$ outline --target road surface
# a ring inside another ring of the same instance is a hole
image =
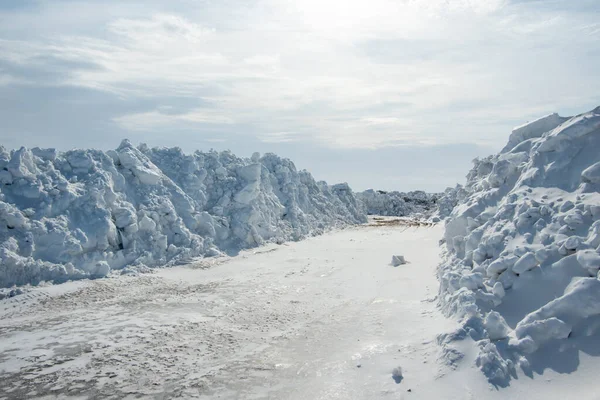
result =
[[[233,258],[213,259],[136,276],[123,275],[101,280],[75,282],[31,290],[25,294],[0,302],[0,399],[27,398],[116,398],[285,399],[462,399],[503,396],[490,386],[474,365],[475,347],[472,342],[458,343],[464,362],[452,365],[436,341],[439,334],[456,328],[455,322],[442,316],[436,307],[437,283],[435,272],[439,259],[438,239],[442,236],[442,227],[391,226],[359,226],[294,243],[271,245],[244,252]],[[390,263],[393,255],[403,255],[409,263],[394,268]],[[512,391],[517,399],[523,392],[518,386]],[[392,373],[399,366],[402,370],[402,379]]]

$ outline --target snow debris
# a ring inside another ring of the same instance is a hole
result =
[[[484,326],[491,340],[497,340],[506,338],[511,330],[508,326],[504,318],[499,313],[495,311],[490,311],[486,316],[484,320]]]
[[[492,293],[496,296],[501,299],[505,296],[505,292],[506,293],[502,283],[500,282],[496,282],[493,287],[492,289]]]
[[[528,252],[520,257],[515,263],[512,268],[512,271],[516,274],[521,274],[532,269],[537,265],[537,261],[534,254],[532,252]]]
[[[403,371],[401,367],[399,366],[392,369],[392,376],[395,381],[399,383],[403,378]]]
[[[447,188],[442,194],[438,195],[436,202],[437,206],[431,218],[431,222],[439,222],[443,220],[449,216],[456,205],[467,196],[468,193],[462,185],[457,185],[453,188]]]
[[[416,219],[428,220],[434,223],[440,222],[448,216],[461,199],[467,195],[467,192],[460,184],[453,188],[448,188],[442,193],[427,193],[422,191],[402,192],[393,191],[391,192],[370,189],[363,192],[356,193],[356,197],[360,202],[368,215],[393,216],[410,216]]]
[[[367,222],[361,205],[347,184],[330,186],[323,182],[316,182],[308,172],[297,170],[292,162],[272,154],[253,154],[250,159],[239,158],[229,152],[197,152],[185,155],[180,148],[150,148],[143,144],[136,148],[125,139],[117,149],[105,152],[96,150],[75,150],[60,152],[53,149],[26,148],[10,151],[0,146],[0,287],[40,283],[44,281],[64,282],[68,280],[106,276],[110,271],[126,268],[133,273],[149,267],[168,265],[198,257],[231,253],[268,242],[280,243],[323,233],[326,229]]]
[[[399,255],[393,255],[392,258],[391,264],[395,267],[401,265],[406,264],[407,262],[404,257],[405,256]]]
[[[444,259],[439,268],[440,290],[440,306],[445,313],[462,319],[465,331],[478,342],[480,351],[477,364],[492,383],[506,385],[510,379],[515,364],[527,369],[529,355],[541,350],[551,342],[569,341],[573,344],[580,332],[589,332],[588,327],[600,313],[600,205],[600,107],[569,119],[553,114],[514,129],[507,145],[499,154],[476,160],[456,205],[445,222]],[[454,335],[457,340],[467,335]]]
[[[371,215],[390,216],[411,216],[428,218],[437,208],[437,202],[441,194],[431,194],[421,191],[414,191],[405,193],[395,191],[389,192],[370,189],[363,192],[356,193],[356,196],[364,206],[367,214]]]

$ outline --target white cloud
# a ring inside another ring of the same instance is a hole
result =
[[[0,58],[23,66],[42,66],[49,56],[73,64],[68,73],[53,84],[81,86],[116,93],[121,97],[159,100],[173,96],[209,103],[209,107],[187,112],[152,107],[147,111],[114,118],[119,125],[130,130],[158,130],[197,124],[247,124],[264,133],[258,140],[280,143],[303,139],[334,147],[374,148],[412,144],[425,145],[462,142],[481,143],[504,142],[507,119],[523,118],[597,101],[600,85],[597,69],[600,62],[598,17],[600,10],[592,12],[546,7],[540,4],[514,3],[503,0],[302,0],[258,0],[252,3],[238,2],[239,14],[232,5],[191,8],[186,12],[155,12],[148,15],[138,12],[116,18],[112,13],[95,34],[57,32],[54,36],[23,40],[0,40]]]
[[[280,62],[279,55],[254,55],[244,59],[243,63],[250,65],[255,65],[263,67],[272,67],[277,66]]]
[[[232,124],[236,121],[216,110],[204,110],[200,109],[180,114],[168,114],[161,111],[165,111],[163,106],[160,110],[126,115],[114,118],[114,121],[123,128],[134,131],[150,131],[168,128],[173,129],[179,128],[183,125],[200,124]]]
[[[299,134],[292,132],[271,132],[267,133],[263,133],[258,136],[259,140],[265,143],[284,143],[298,141],[299,139]]]
[[[5,74],[0,71],[0,87],[3,86],[18,84],[24,84],[31,83],[26,80],[18,77],[13,76],[9,74]]]
[[[108,25],[109,31],[121,37],[127,38],[134,45],[145,45],[163,46],[168,45],[180,40],[191,43],[199,43],[207,38],[214,33],[214,29],[206,29],[181,17],[173,15],[158,14],[149,19],[118,19]]]
[[[365,117],[360,120],[368,125],[397,125],[401,123],[402,122],[399,118],[395,117]]]

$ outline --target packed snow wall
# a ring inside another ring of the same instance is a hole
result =
[[[423,191],[401,192],[393,191],[389,192],[370,189],[363,192],[358,192],[355,196],[364,204],[367,214],[371,215],[394,216],[407,216],[411,215],[427,217],[434,213],[437,208],[437,199],[442,196],[438,194],[430,194]]]
[[[457,205],[467,196],[467,192],[462,185],[458,184],[454,187],[449,187],[442,193],[438,195],[433,213],[430,218],[434,222],[440,222],[449,216]]]
[[[467,177],[466,195],[453,210],[445,225],[446,255],[439,271],[441,304],[446,313],[462,318],[464,327],[444,340],[469,337],[477,341],[480,349],[477,364],[492,382],[502,385],[507,383],[519,367],[528,375],[532,368],[543,367],[544,360],[566,356],[558,354],[570,348],[577,350],[586,337],[600,334],[600,218],[600,106],[590,112],[570,118],[563,118],[553,114],[515,129],[510,136],[508,145],[498,154],[477,161]],[[536,357],[540,352],[557,354],[549,358]]]
[[[105,276],[113,269],[122,269],[134,265],[157,266],[197,257],[231,253],[268,242],[282,242],[319,234],[330,228],[366,222],[366,216],[347,184],[329,186],[324,182],[316,182],[307,171],[297,171],[292,161],[270,154],[260,157],[257,152],[249,159],[238,158],[229,152],[197,152],[187,155],[178,148],[152,148],[142,145],[137,148],[125,140],[115,151],[79,150],[60,152],[53,149],[23,148],[9,152],[0,146],[0,287],[84,278]]]

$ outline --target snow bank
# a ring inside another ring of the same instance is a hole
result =
[[[505,153],[513,149],[517,145],[529,139],[542,137],[541,136],[545,133],[555,128],[567,120],[569,118],[561,117],[556,113],[553,113],[518,127],[514,128],[509,138],[508,143],[500,153]]]
[[[321,233],[328,228],[366,222],[366,216],[347,184],[329,186],[323,182],[316,182],[307,171],[297,171],[292,161],[271,154],[255,155],[250,159],[239,158],[228,152],[197,152],[187,155],[178,148],[149,148],[143,144],[137,148],[125,140],[115,151],[81,150],[59,152],[53,149],[23,148],[10,152],[0,146],[0,287],[84,278],[106,276],[110,271],[134,264],[157,266],[201,256],[211,256],[255,246],[268,242],[283,242]]]
[[[392,216],[401,216],[420,215],[424,217],[430,216],[437,208],[437,202],[440,194],[431,194],[421,191],[414,191],[405,193],[395,191],[389,192],[370,189],[363,192],[359,192],[355,195],[364,204],[367,214],[371,215]]]
[[[434,222],[438,222],[443,220],[449,216],[452,212],[454,208],[457,204],[467,196],[467,192],[462,185],[457,184],[454,188],[449,187],[442,193],[436,196],[436,207],[433,214],[432,213],[431,220]]]
[[[445,312],[463,318],[462,336],[470,336],[479,343],[480,353],[477,363],[491,381],[502,384],[509,381],[516,365],[528,365],[527,357],[553,343],[567,341],[574,344],[579,336],[597,333],[600,326],[593,318],[600,316],[600,282],[597,277],[600,263],[600,107],[590,112],[569,119],[553,114],[514,130],[507,145],[499,154],[475,161],[474,167],[467,176],[466,195],[454,209],[446,221],[445,232],[446,254],[439,271],[441,305]]]
[[[392,191],[394,192],[377,191],[370,189],[366,191],[357,193],[356,196],[360,201],[369,215],[396,216],[411,216],[421,218],[429,219],[434,222],[438,222],[447,218],[460,200],[467,196],[467,192],[460,184],[453,188],[448,188],[442,193],[427,193],[423,191],[402,192]]]

